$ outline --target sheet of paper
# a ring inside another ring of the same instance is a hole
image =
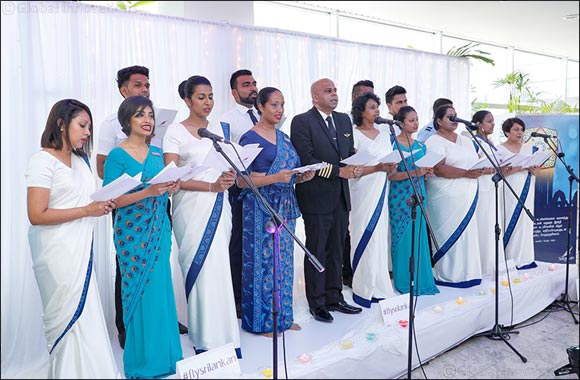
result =
[[[538,150],[533,154],[524,162],[523,161],[522,166],[523,168],[527,168],[533,166],[540,166],[552,155],[542,150]]]
[[[482,156],[484,157],[480,157],[480,158],[473,166],[468,169],[470,170],[479,169],[492,168],[493,166],[490,162],[486,156]]]
[[[174,162],[171,162],[161,171],[153,178],[147,183],[151,184],[155,184],[172,181],[175,181],[179,179],[183,181],[187,180],[191,178],[196,174],[206,170],[208,167],[193,166],[189,165],[181,167],[177,167]]]
[[[419,167],[430,168],[434,167],[436,165],[443,159],[443,155],[440,154],[430,150],[427,150],[426,154],[415,162],[415,165]]]
[[[374,161],[376,162],[376,158],[369,153],[365,151],[361,151],[357,152],[353,155],[341,161],[341,163],[348,165],[366,165]]]
[[[401,159],[400,154],[398,150],[395,150],[378,160],[379,163],[397,163],[401,161]],[[406,158],[412,154],[409,152],[402,152],[404,157],[405,158]],[[416,150],[412,152],[414,154],[420,150]]]
[[[502,164],[502,166],[509,164],[513,167],[522,167],[523,164],[527,161],[530,156],[527,156],[519,154],[514,154],[513,156],[508,159],[505,160]]]
[[[237,143],[225,144],[220,142],[218,143],[222,150],[233,163],[240,171],[245,171],[261,151],[263,149],[257,144],[249,144],[245,146],[241,146]],[[214,149],[211,149],[202,162],[202,166],[210,167],[220,171],[228,171],[232,166],[222,155]]]
[[[177,114],[178,110],[166,109],[161,108],[156,110],[155,121],[156,122],[155,127],[155,138],[162,141],[163,137],[166,132],[167,128],[174,120]]]
[[[303,173],[310,170],[317,170],[322,169],[328,166],[328,164],[326,163],[315,163],[317,164],[312,164],[304,166],[299,167],[294,169],[297,173]]]
[[[115,199],[136,187],[141,184],[141,172],[133,177],[125,173],[118,178],[106,185],[101,188],[101,189],[90,195],[90,198],[96,201],[105,201]]]

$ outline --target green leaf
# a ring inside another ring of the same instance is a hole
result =
[[[156,1],[136,1],[131,3],[134,3],[130,5],[130,8],[136,8],[147,5],[152,4],[158,2]]]
[[[484,55],[490,55],[490,53],[485,51],[477,50],[472,50],[481,44],[471,42],[459,47],[453,47],[447,51],[447,55],[459,57],[476,59],[492,65],[496,65],[493,59],[489,57],[485,57]]]

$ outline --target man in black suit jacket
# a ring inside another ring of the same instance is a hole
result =
[[[324,78],[312,83],[311,94],[314,107],[308,111],[293,118],[291,125],[291,140],[300,157],[302,166],[322,162],[329,164],[326,168],[320,169],[312,180],[296,185],[296,193],[299,206],[305,224],[306,248],[325,266],[325,271],[318,273],[305,256],[304,269],[306,294],[311,313],[318,321],[331,322],[333,318],[329,311],[337,311],[349,314],[359,313],[363,309],[346,304],[342,292],[342,268],[344,244],[350,209],[350,199],[348,179],[360,176],[362,171],[361,167],[341,164],[339,162],[355,153],[353,137],[352,124],[347,114],[333,111],[339,102],[335,86],[332,80]]]

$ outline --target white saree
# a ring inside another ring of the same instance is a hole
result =
[[[477,204],[478,190],[478,179],[463,178],[451,179],[437,176],[433,176],[426,181],[426,189],[429,201],[426,208],[435,237],[440,248],[434,255],[434,275],[437,285],[465,288],[481,284],[482,277],[477,222],[474,216]],[[469,169],[478,159],[472,141],[464,136],[458,135],[455,143],[435,134],[426,141],[427,148],[444,155],[445,164],[451,166],[463,169]]]
[[[483,275],[491,275],[495,273],[495,211],[497,206],[498,216],[498,222],[501,230],[498,242],[498,258],[500,263],[503,262],[505,256],[503,244],[503,234],[504,230],[501,224],[503,219],[503,208],[501,202],[500,187],[498,183],[498,203],[496,206],[495,193],[495,185],[491,178],[496,174],[488,174],[478,177],[479,189],[479,196],[476,214],[479,236],[479,248]],[[493,147],[479,136],[475,136],[478,138],[482,146],[491,158],[495,160],[497,148]],[[485,157],[485,153],[478,151],[479,158]],[[498,161],[493,161],[497,164]]]
[[[388,193],[389,187],[386,172],[376,172],[360,178],[349,180],[351,203],[350,221],[349,226],[351,237],[351,264],[353,268],[353,278],[352,285],[354,301],[361,306],[370,307],[371,302],[394,296],[394,292],[389,274],[390,252],[390,235],[388,201]],[[355,128],[353,132],[355,148],[357,152],[364,151],[379,159],[392,151],[389,133],[382,128],[375,140],[371,140]]]
[[[519,269],[528,269],[538,266],[535,262],[534,235],[534,222],[528,216],[510,190],[502,186],[500,196],[504,201],[504,207],[505,213],[501,226],[504,233],[503,238],[503,242],[506,258],[514,260],[515,265]],[[535,176],[530,174],[526,169],[507,176],[506,178],[514,191],[523,202],[528,210],[533,214],[534,212],[535,188]],[[532,154],[533,146],[524,144],[520,150],[519,154],[528,156]],[[502,144],[497,148],[501,153],[512,154]]]
[[[179,260],[187,290],[188,287],[188,275],[193,264],[199,249],[205,253],[205,260],[197,263],[202,266],[193,285],[191,282],[188,298],[188,322],[189,336],[195,348],[200,351],[214,349],[231,341],[240,355],[240,335],[235,306],[229,260],[229,244],[232,222],[231,211],[226,192],[220,194],[206,191],[191,191],[181,190],[173,195],[172,208],[172,217],[174,233],[179,249]],[[198,139],[190,134],[181,123],[175,123],[170,125],[164,137],[164,153],[174,153],[179,155],[178,167],[191,164],[200,165],[210,150],[214,149],[209,139]],[[193,179],[201,181],[214,182],[220,176],[221,172],[211,167],[203,172],[195,175]],[[208,129],[213,133],[224,136],[219,124],[210,123]],[[218,197],[222,197],[221,204],[211,216]],[[214,234],[211,244],[207,238],[211,230]]]
[[[43,320],[50,358],[49,378],[120,378],[113,354],[100,301],[96,280],[92,271],[92,244],[95,219],[87,217],[56,225],[41,225],[31,226],[29,230],[29,240],[34,270],[44,308]],[[27,179],[27,187],[40,187],[50,189],[49,208],[64,209],[85,206],[91,202],[89,195],[95,191],[95,183],[93,175],[84,159],[72,154],[72,163],[70,168],[46,151],[41,151],[31,157],[26,175]]]

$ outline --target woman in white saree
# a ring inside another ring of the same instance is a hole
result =
[[[503,241],[506,258],[514,260],[517,270],[536,268],[533,230],[534,222],[527,216],[519,202],[510,191],[504,188],[503,195],[505,212],[502,227],[504,232]],[[535,185],[535,177],[540,169],[537,165],[527,168],[513,167],[504,172],[509,183],[530,212],[534,213]],[[527,144],[523,144],[523,135],[526,127],[522,119],[516,118],[507,118],[502,125],[502,130],[508,140],[498,147],[499,151],[507,155],[516,153],[530,157],[537,148]]]
[[[229,260],[229,241],[231,233],[231,211],[226,192],[234,183],[236,175],[233,170],[221,172],[213,168],[208,168],[191,179],[181,183],[181,190],[173,195],[172,212],[174,233],[179,247],[179,259],[185,283],[188,306],[188,323],[189,335],[197,354],[231,342],[234,346],[238,357],[241,358],[239,325],[237,320]],[[180,123],[175,123],[169,126],[163,141],[164,156],[166,165],[173,161],[179,167],[188,165],[200,166],[208,153],[214,149],[211,140],[201,138],[198,133],[200,128],[205,128],[217,135],[229,137],[229,124],[211,122],[207,119],[214,105],[213,94],[211,84],[207,78],[200,76],[191,76],[185,84],[185,101],[190,109],[190,116]]]
[[[387,173],[396,171],[396,164],[379,163],[371,166],[363,166],[356,178],[349,181],[351,201],[350,223],[351,245],[351,263],[353,270],[353,279],[352,283],[353,299],[356,303],[367,308],[371,307],[371,303],[394,296],[394,292],[389,274],[390,249],[389,228],[388,193],[389,183]],[[392,151],[389,132],[385,129],[378,129],[374,124],[375,118],[379,116],[379,99],[374,93],[366,93],[354,99],[352,108],[354,145],[357,152],[365,152],[378,160]]]
[[[52,107],[41,140],[42,150],[31,157],[26,174],[28,216],[32,225],[29,230],[29,240],[34,270],[44,308],[43,318],[46,337],[50,354],[49,378],[120,378],[113,355],[93,270],[93,253],[92,248],[94,217],[108,214],[115,206],[114,201],[92,202],[89,196],[95,191],[94,178],[88,164],[88,158],[92,144],[92,117],[88,106],[73,99],[66,99],[58,102]]]
[[[444,105],[435,110],[434,123],[437,132],[425,142],[429,150],[442,154],[445,158],[434,167],[434,175],[427,181],[426,186],[428,198],[427,211],[439,249],[434,254],[434,275],[437,285],[464,288],[475,286],[481,283],[482,276],[477,225],[475,214],[478,198],[478,183],[477,178],[483,174],[483,169],[469,169],[479,160],[472,141],[467,137],[456,133],[457,124],[449,119],[457,114],[452,106]]]

